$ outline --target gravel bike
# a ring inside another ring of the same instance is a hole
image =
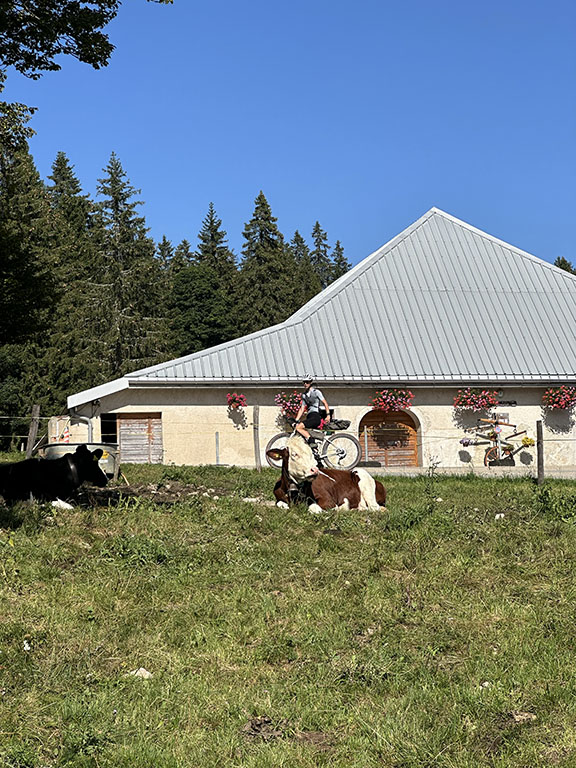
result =
[[[320,458],[326,466],[333,469],[350,470],[357,466],[361,457],[361,445],[354,435],[344,432],[335,432],[329,429],[311,429],[307,430],[315,440]],[[271,459],[267,454],[273,448],[279,449],[284,448],[289,438],[298,433],[294,429],[293,433],[283,432],[273,436],[266,446],[266,459],[269,465],[274,468],[281,468],[281,461]]]

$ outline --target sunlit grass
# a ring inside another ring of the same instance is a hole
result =
[[[184,768],[202,766],[249,766],[429,768],[523,767],[576,764],[574,621],[576,530],[571,520],[576,484],[556,482],[539,489],[529,481],[462,478],[388,478],[389,508],[375,513],[346,512],[315,517],[299,506],[286,511],[242,498],[270,498],[276,473],[222,468],[124,467],[130,484],[185,484],[201,491],[170,505],[145,498],[126,498],[113,505],[55,512],[44,506],[3,512],[0,539],[0,765],[9,767]],[[148,681],[127,674],[142,666],[154,675]]]

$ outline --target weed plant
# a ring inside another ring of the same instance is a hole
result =
[[[539,488],[529,480],[436,476],[385,479],[390,499],[387,511],[310,514],[303,506],[284,510],[243,498],[269,498],[277,473],[222,468],[124,467],[130,483],[184,484],[203,491],[169,505],[131,496],[105,506],[56,511],[42,505],[2,511],[0,543],[0,765],[6,768],[197,768],[201,766],[375,768],[527,768],[576,765],[576,716],[574,646],[575,482],[549,482]],[[153,674],[149,680],[129,674],[141,668]]]

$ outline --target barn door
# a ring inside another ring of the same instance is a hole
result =
[[[119,449],[121,462],[130,463],[162,463],[163,455],[161,413],[151,413],[143,414],[131,413],[117,415]]]
[[[361,420],[359,430],[359,437],[362,448],[362,461],[375,462],[384,467],[418,466],[417,433],[417,427],[411,416],[404,412],[386,412],[374,410],[366,414]],[[369,453],[366,457],[366,446]]]

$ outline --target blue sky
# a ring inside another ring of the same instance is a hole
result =
[[[98,71],[63,57],[61,71],[31,82],[11,72],[5,96],[37,107],[31,150],[44,179],[59,149],[67,153],[86,192],[92,194],[112,151],[117,152],[133,185],[142,190],[143,212],[155,240],[165,234],[175,243],[186,237],[194,244],[209,203],[213,200],[234,251],[241,253],[243,224],[251,217],[257,192],[262,188],[284,234],[290,239],[296,227],[307,237],[318,219],[332,243],[339,238],[351,263],[357,263],[434,205],[550,262],[561,255],[576,263],[575,193],[576,163],[576,4],[571,0],[488,0],[479,4],[457,0],[352,3],[339,0],[289,3],[174,0],[173,7],[127,0],[108,30],[116,49],[108,68]]]

